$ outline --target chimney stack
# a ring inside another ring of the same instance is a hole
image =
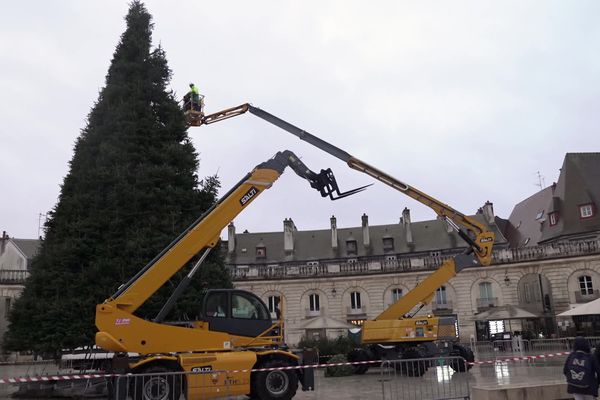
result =
[[[365,212],[364,214],[363,212],[362,219],[362,228],[363,240],[363,244],[366,248],[370,246],[370,238],[368,221],[368,217]]]
[[[235,251],[235,227],[233,221],[228,224],[228,253],[234,253]]]
[[[486,202],[482,208],[482,212],[485,219],[488,224],[493,224],[495,221],[495,219],[493,207],[493,203],[486,201]]]
[[[4,253],[6,248],[6,244],[8,241],[9,237],[6,232],[7,231],[3,231],[2,234],[0,245],[0,255]]]
[[[333,249],[337,249],[338,247],[337,225],[335,216],[331,215],[333,216],[330,218],[331,228],[331,244]]]
[[[401,221],[405,230],[406,234],[406,240],[408,244],[412,244],[413,242],[412,232],[411,228],[410,211],[406,206],[402,213],[402,216]]]
[[[284,252],[290,253],[294,251],[294,233],[297,229],[292,219],[285,218],[283,222],[284,226]]]

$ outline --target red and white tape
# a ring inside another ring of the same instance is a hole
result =
[[[121,375],[119,374],[100,374],[55,375],[10,378],[0,378],[0,384],[12,384],[34,382],[41,382],[62,381],[114,377],[132,375],[132,374]],[[306,365],[282,367],[237,370],[219,371],[218,370],[202,372],[204,374],[227,372],[232,373],[261,372],[279,370],[290,370],[308,368],[322,368],[342,366],[373,364],[383,363],[383,360],[372,360],[370,361],[346,362],[312,365]],[[470,365],[494,364],[500,362],[513,362],[530,360],[535,359],[543,359],[569,355],[570,351],[517,357],[512,357],[498,358],[491,360],[469,362]]]
[[[323,368],[341,366],[356,365],[371,364],[382,363],[382,360],[371,360],[369,361],[347,362],[335,363],[331,363],[311,365],[305,365],[282,367],[267,368],[251,369],[235,370],[231,370],[225,371],[232,373],[259,372],[262,372],[278,370],[290,370],[294,369],[315,368]],[[210,371],[207,373],[214,372],[226,372],[224,371]]]
[[[113,374],[80,374],[76,375],[58,375],[36,376],[28,377],[6,378],[0,378],[0,384],[13,384],[17,383],[40,382],[60,381],[73,380],[79,380],[88,379],[109,377],[114,376],[118,376]]]
[[[536,359],[541,359],[550,358],[568,355],[571,353],[569,352],[557,352],[559,353],[554,353],[534,355],[529,356],[513,357],[503,357],[492,360],[479,361],[469,362],[469,364],[474,365],[489,364],[493,364],[499,362],[518,361],[522,361]]]

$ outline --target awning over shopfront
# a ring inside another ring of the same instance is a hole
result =
[[[512,305],[501,305],[503,306],[494,307],[488,310],[475,314],[475,320],[482,321],[509,320],[528,319],[539,318],[539,315],[537,315],[528,311]]]
[[[583,304],[564,312],[557,315],[559,317],[568,317],[588,315],[600,315],[600,298],[584,304]]]

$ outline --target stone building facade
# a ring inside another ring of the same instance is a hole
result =
[[[600,153],[567,153],[557,182],[516,205],[508,220],[495,217],[491,203],[487,202],[474,216],[497,234],[491,266],[467,268],[436,291],[433,301],[420,310],[419,314],[456,315],[461,340],[488,340],[496,333],[522,331],[551,336],[573,333],[573,323],[556,318],[557,314],[579,304],[598,298],[600,286],[600,218],[597,209],[600,193]],[[309,322],[318,317],[326,316],[357,325],[367,319],[372,319],[434,271],[446,259],[464,251],[464,243],[444,220],[412,222],[409,210],[405,209],[398,224],[369,226],[367,214],[361,217],[361,226],[339,229],[335,217],[331,218],[329,230],[299,231],[291,219],[284,219],[282,232],[236,234],[233,222],[228,229],[228,239],[224,247],[227,263],[236,287],[257,293],[272,309],[278,302],[283,305],[288,343],[295,344],[304,336],[335,336],[346,333],[344,328],[329,329],[325,326],[315,330]],[[520,320],[479,320],[481,313],[501,305],[513,305],[532,313],[536,317]],[[589,326],[588,334],[600,334],[600,326]]]
[[[489,339],[489,332],[532,330],[536,333],[559,334],[564,325],[559,326],[554,316],[574,305],[596,299],[600,285],[600,240],[541,245],[522,249],[501,249],[494,251],[493,264],[487,267],[468,268],[449,281],[436,295],[433,301],[416,314],[453,315],[457,317],[461,340],[467,341],[473,338],[481,340]],[[297,343],[301,337],[315,333],[334,337],[345,333],[345,329],[334,329],[327,332],[311,332],[302,328],[312,318],[325,315],[359,325],[363,320],[374,318],[403,294],[413,288],[439,266],[447,256],[431,256],[412,256],[399,258],[375,257],[365,260],[323,260],[304,263],[293,263],[238,265],[229,265],[236,287],[256,293],[272,308],[275,297],[281,302],[285,317],[288,343]],[[529,328],[519,321],[501,321],[502,327],[490,327],[487,321],[477,322],[477,313],[506,304],[516,305],[536,314],[540,319],[526,322]],[[550,318],[552,326],[544,326],[544,317]],[[580,286],[582,281],[586,283],[585,287]]]
[[[4,231],[0,239],[0,338],[6,332],[8,323],[7,318],[10,310],[15,299],[19,297],[24,287],[25,280],[29,275],[28,267],[33,257],[37,254],[41,240],[33,239],[23,239],[11,238]]]

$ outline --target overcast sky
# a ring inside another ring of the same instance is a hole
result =
[[[487,200],[493,202],[496,214],[507,219],[514,205],[539,190],[538,170],[547,186],[557,179],[566,152],[598,152],[600,141],[600,51],[599,1],[377,1],[310,1],[216,2],[181,0],[175,2],[145,1],[155,23],[154,44],[162,44],[173,72],[172,89],[182,96],[192,80],[206,96],[206,110],[210,112],[248,102],[293,123],[465,213],[472,214]],[[116,45],[124,29],[128,3],[115,0],[5,2],[0,19],[0,229],[17,238],[35,238],[38,234],[38,215],[54,208],[73,150],[74,143],[101,88]],[[234,221],[238,231],[279,231],[285,218],[291,217],[299,229],[328,229],[331,215],[338,217],[338,227],[360,226],[360,215],[367,213],[371,225],[397,223],[404,206],[410,208],[413,221],[436,218],[433,211],[380,183],[353,197],[333,202],[323,199],[302,180],[289,171]],[[200,155],[199,177],[219,173],[224,192],[255,166],[280,150],[293,150],[311,169],[332,168],[343,190],[374,182],[370,177],[349,169],[344,163],[249,114],[216,124],[188,130]]]

